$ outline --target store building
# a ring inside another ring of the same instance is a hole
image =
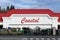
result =
[[[9,11],[5,14],[1,14],[0,19],[1,23],[0,21],[0,25],[3,25],[3,28],[9,28],[7,27],[16,28],[28,27],[33,29],[34,27],[38,26],[43,29],[55,27],[57,29],[58,29],[58,25],[60,25],[60,14],[59,13],[55,13],[48,9],[17,9],[19,10],[15,9],[17,10],[11,10]]]

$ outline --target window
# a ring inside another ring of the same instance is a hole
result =
[[[60,25],[58,25],[58,29],[60,29]]]
[[[3,25],[0,25],[1,30],[3,27]]]

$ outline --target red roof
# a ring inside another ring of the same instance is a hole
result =
[[[3,22],[2,17],[5,17],[3,16],[7,17],[11,16],[13,14],[48,14],[52,17],[59,17],[58,21],[60,22],[60,13],[56,13],[51,11],[52,10],[46,9],[14,9],[16,10],[11,10],[6,13],[0,13],[0,22]]]

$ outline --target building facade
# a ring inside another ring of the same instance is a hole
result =
[[[7,27],[16,28],[28,27],[33,29],[34,27],[38,26],[42,29],[51,28],[56,27],[54,28],[58,29],[58,25],[60,25],[60,14],[59,13],[55,13],[48,9],[17,9],[19,10],[15,9],[17,10],[11,10],[5,14],[1,14],[0,22],[1,20],[0,25],[3,25],[3,28],[9,28]]]

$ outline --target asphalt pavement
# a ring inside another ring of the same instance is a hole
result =
[[[42,35],[44,36],[40,35],[0,35],[0,40],[60,40],[60,36],[54,36],[44,35],[46,36]]]

